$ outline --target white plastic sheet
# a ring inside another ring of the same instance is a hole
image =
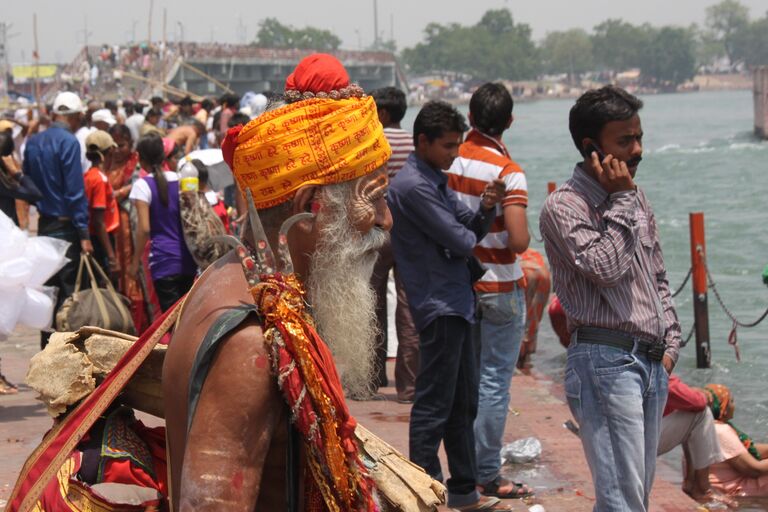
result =
[[[50,327],[53,314],[55,288],[42,286],[45,282],[65,265],[68,260],[65,255],[70,243],[53,238],[29,236],[17,227],[10,218],[0,212],[0,339],[5,339],[15,328],[18,323],[39,329]]]
[[[507,463],[518,464],[531,462],[539,457],[542,452],[542,446],[540,441],[535,437],[529,437],[517,440],[504,446],[501,451],[502,460]]]

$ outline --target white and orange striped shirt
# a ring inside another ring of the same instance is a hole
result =
[[[487,183],[497,178],[503,179],[505,183],[506,193],[501,205],[497,206],[496,217],[490,232],[479,242],[474,251],[475,255],[487,269],[486,274],[474,285],[477,292],[500,293],[513,291],[516,283],[520,284],[523,279],[523,272],[515,254],[508,247],[508,235],[504,221],[503,208],[512,205],[527,207],[528,202],[527,181],[522,168],[510,158],[507,149],[502,143],[473,129],[467,136],[466,140],[460,147],[458,157],[448,171],[448,186],[455,191],[459,199],[471,209],[477,210]]]
[[[399,128],[384,128],[384,133],[391,148],[392,152],[391,156],[387,164],[387,171],[390,179],[402,168],[411,152],[414,152],[413,135]]]

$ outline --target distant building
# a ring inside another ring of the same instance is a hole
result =
[[[166,45],[140,43],[128,45],[108,45],[84,47],[69,64],[59,67],[54,79],[48,78],[42,94],[43,100],[50,101],[59,90],[73,90],[84,96],[94,96],[100,99],[143,98],[162,93],[163,88],[159,84],[167,84],[166,93],[174,97],[188,93],[195,96],[218,96],[226,92],[219,82],[240,95],[248,91],[283,93],[286,78],[302,58],[315,51],[306,50],[257,48],[253,46],[215,43],[187,43]],[[405,74],[392,52],[378,51],[336,51],[331,53],[341,60],[349,72],[351,81],[360,85],[367,91],[386,86],[395,86],[407,91]],[[97,68],[96,80],[85,79],[85,73],[92,71],[93,67]]]
[[[275,49],[259,48],[248,45],[208,44],[185,43],[178,51],[183,61],[206,74],[227,85],[239,94],[249,91],[273,91],[279,93],[283,91],[286,77],[295,67],[301,59],[314,52],[309,50]],[[349,72],[351,81],[357,83],[367,91],[386,86],[394,86],[406,90],[405,77],[394,55],[389,52],[357,51],[336,51],[331,53],[341,61]],[[213,82],[176,61],[168,76],[168,84],[201,96],[218,94],[222,90]]]

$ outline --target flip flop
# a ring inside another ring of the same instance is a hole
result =
[[[0,373],[0,395],[4,395],[17,394],[19,389],[13,384],[8,381],[4,375]]]
[[[534,492],[528,488],[528,486],[522,483],[508,481],[499,476],[491,482],[479,485],[481,494],[488,496],[496,497],[502,499],[521,499],[533,496]],[[504,487],[512,484],[515,488],[509,492],[499,492],[500,488]]]
[[[481,498],[475,504],[459,507],[455,507],[451,508],[451,511],[456,512],[508,512],[513,511],[511,507],[501,504],[501,502],[498,498],[494,497],[481,496]]]

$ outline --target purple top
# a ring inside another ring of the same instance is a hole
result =
[[[179,275],[195,275],[197,267],[185,243],[181,223],[179,193],[179,181],[168,181],[168,207],[162,204],[155,177],[150,175],[143,178],[151,190],[153,200],[150,203],[150,224],[151,248],[149,258],[149,267],[153,279],[157,279]]]

